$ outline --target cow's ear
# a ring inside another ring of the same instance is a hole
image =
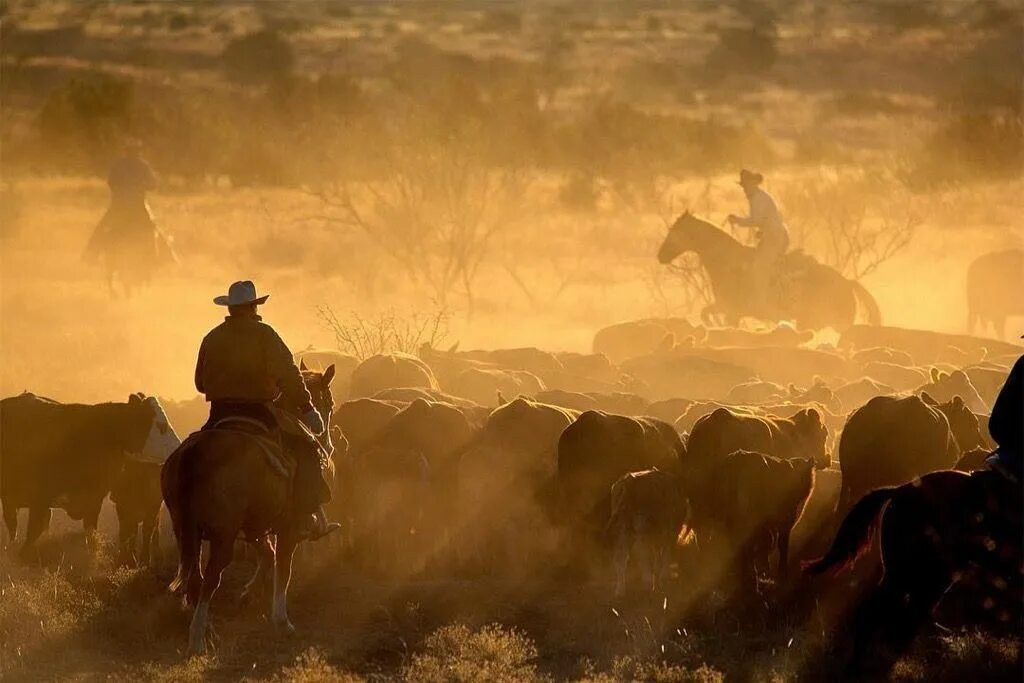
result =
[[[133,393],[129,395],[128,404],[137,404],[142,402],[142,400],[139,393]]]
[[[927,392],[923,392],[919,395],[921,399],[925,404],[933,406],[937,406],[938,404],[934,398]]]
[[[930,373],[932,383],[938,383],[941,377],[941,374],[938,368],[932,366]]]
[[[300,360],[300,370],[302,371],[306,371],[309,369],[308,368],[305,363],[304,358]]]
[[[952,403],[955,408],[959,409],[964,406],[964,402],[960,395],[955,395],[952,400]]]
[[[497,392],[497,401],[498,407],[505,406],[508,402],[504,396],[500,389]]]
[[[323,378],[324,387],[325,386],[329,387],[336,374],[336,369],[334,364],[332,364],[324,371]]]
[[[458,350],[460,343],[461,342],[457,341],[449,347],[447,351],[449,353],[454,353]]]

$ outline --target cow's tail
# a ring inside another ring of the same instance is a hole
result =
[[[855,280],[850,280],[851,287],[855,298],[866,313],[868,324],[877,326],[882,324],[882,316],[876,300],[872,294],[859,282]]]
[[[839,574],[849,568],[868,547],[877,527],[881,512],[897,491],[899,487],[886,487],[872,491],[861,499],[851,510],[844,519],[831,546],[824,556],[816,560],[805,562],[802,566],[805,572],[814,575],[818,575],[828,572]]]
[[[177,512],[175,516],[176,533],[179,549],[179,564],[176,576],[168,587],[171,592],[177,594],[184,592],[187,600],[193,603],[198,596],[189,594],[197,586],[200,575],[201,534],[196,516],[196,507],[192,499],[195,482],[195,464],[197,459],[192,453],[193,447],[179,451],[178,475],[175,493]]]

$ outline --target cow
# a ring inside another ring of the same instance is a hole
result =
[[[991,449],[978,447],[970,450],[963,453],[954,465],[953,469],[963,472],[969,473],[987,468],[987,460],[993,453]]]
[[[459,495],[460,554],[465,562],[481,561],[489,568],[519,566],[550,548],[550,523],[556,498],[553,494],[557,475],[557,454],[559,438],[564,429],[578,416],[579,412],[519,397],[494,410],[485,423],[461,452],[458,467]]]
[[[533,395],[545,389],[545,384],[535,375],[525,370],[468,368],[457,375],[447,388],[452,393],[481,405],[497,406],[499,395],[506,396]]]
[[[404,387],[419,387],[434,390],[439,389],[438,383],[431,369],[420,359],[412,355],[397,353],[378,354],[365,359],[353,370],[350,388],[350,398],[370,397],[384,389]]]
[[[952,434],[961,453],[985,446],[987,442],[982,432],[982,427],[977,414],[972,412],[958,395],[946,402],[940,403],[925,392],[921,399],[940,410],[947,419]]]
[[[864,377],[888,386],[895,392],[908,392],[928,381],[929,374],[921,368],[904,366],[886,362],[872,362],[864,365],[861,370]]]
[[[721,347],[756,348],[771,347],[796,347],[810,342],[814,336],[814,332],[810,330],[799,331],[787,324],[780,324],[775,327],[767,330],[753,331],[735,328],[708,328],[704,345],[714,348]]]
[[[665,344],[666,339],[670,339],[670,345],[693,336],[698,342],[705,337],[706,332],[702,327],[692,325],[684,318],[666,318],[662,319],[647,319],[617,323],[601,329],[595,335],[592,348],[594,353],[602,353],[615,363],[620,363],[628,359],[642,356],[655,352]]]
[[[729,391],[725,398],[727,402],[735,404],[752,405],[770,402],[782,401],[787,394],[787,389],[779,384],[758,380],[752,380],[735,386]]]
[[[794,405],[795,411],[791,417],[759,416],[735,412],[727,408],[719,408],[698,420],[691,430],[686,447],[686,470],[704,469],[729,454],[738,450],[754,451],[786,459],[811,459],[819,469],[827,468],[831,461],[826,445],[828,431],[823,422],[821,412],[815,408],[801,408]]]
[[[906,483],[930,471],[954,467],[961,452],[945,415],[932,401],[913,395],[902,398],[883,396],[874,398],[850,415],[839,442],[839,462],[842,473],[842,487],[837,508],[837,519],[842,519],[854,502],[873,489]]]
[[[963,372],[967,375],[971,383],[977,391],[981,398],[988,406],[992,406],[1009,374],[1009,367],[987,362],[980,364],[974,365],[963,368]]]
[[[650,403],[642,414],[659,419],[669,423],[674,423],[694,404],[693,400],[686,398],[672,398]]]
[[[353,455],[354,488],[357,498],[355,515],[357,524],[364,519],[378,520],[387,516],[382,511],[381,491],[392,493],[396,490],[415,491],[416,495],[388,497],[389,515],[410,522],[415,516],[420,522],[413,527],[387,524],[384,535],[393,540],[404,533],[406,545],[412,541],[410,534],[415,531],[420,552],[438,550],[455,517],[457,505],[457,471],[459,454],[473,435],[473,428],[464,414],[454,406],[417,399],[397,413]],[[379,538],[378,529],[362,529]],[[425,543],[433,543],[436,547],[426,548]],[[396,510],[397,505],[409,510]],[[416,511],[411,518],[407,511]]]
[[[586,548],[593,543],[610,517],[610,488],[625,473],[654,468],[667,472],[678,472],[685,448],[673,426],[653,418],[635,418],[587,410],[561,433],[558,443],[558,488],[562,520],[587,556]]]
[[[715,529],[716,534],[734,556],[743,592],[755,595],[758,589],[758,569],[768,570],[771,551],[775,547],[778,552],[778,574],[781,581],[788,577],[790,536],[801,516],[814,488],[816,466],[814,459],[788,459],[746,450],[737,450],[714,462],[707,477],[708,523]]]
[[[891,395],[897,392],[891,386],[882,383],[868,377],[864,377],[841,386],[834,391],[836,398],[843,406],[845,412],[851,412],[866,403],[874,397],[884,395]]]
[[[555,355],[568,375],[587,379],[608,384],[617,384],[621,379],[621,371],[604,353],[597,353],[585,354],[573,352],[560,352]]]
[[[900,350],[884,347],[871,347],[858,350],[851,354],[850,358],[851,362],[861,367],[871,363],[878,362],[889,363],[906,367],[910,367],[915,365],[915,361],[910,354]]]
[[[128,538],[134,538],[139,523],[143,523],[151,536],[156,524],[156,517],[140,518],[159,510],[159,468],[135,467],[132,461],[160,464],[181,444],[157,399],[139,393],[130,395],[126,403],[107,403],[95,405],[64,404],[27,393],[0,401],[0,432],[4,436],[0,452],[0,504],[10,541],[15,542],[17,534],[17,509],[29,508],[29,519],[21,554],[30,558],[35,543],[48,526],[52,508],[63,508],[72,519],[81,520],[88,535],[95,533],[103,500],[117,487],[120,504],[122,550],[128,553]],[[157,488],[148,486],[147,476],[157,476]],[[147,498],[155,489],[156,497]]]
[[[1022,351],[1019,345],[985,338],[895,327],[864,325],[853,325],[842,332],[838,345],[840,349],[850,351],[882,346],[902,351],[912,356],[916,364],[930,365],[942,361],[949,347],[954,347],[965,353],[972,363],[978,362],[987,357],[1016,354],[1018,357]]]
[[[968,266],[966,288],[968,313],[967,318],[967,332],[982,331],[990,324],[995,334],[1002,339],[1006,338],[1007,317],[1024,315],[1024,303],[1020,294],[1024,289],[1024,249],[1011,249],[1003,251],[988,253],[977,258]]]
[[[621,366],[624,371],[644,384],[644,397],[653,401],[683,396],[697,400],[722,400],[734,386],[755,379],[757,373],[740,365],[699,355],[671,351],[645,355],[624,361]]]
[[[549,389],[535,394],[532,398],[536,402],[578,411],[599,410],[598,399],[591,395],[581,392],[568,391],[559,389]]]
[[[613,484],[610,494],[610,514],[606,531],[611,540],[616,577],[615,596],[622,597],[626,591],[628,566],[632,556],[639,555],[646,563],[647,588],[652,591],[658,590],[669,558],[688,516],[688,506],[678,475],[656,469],[626,473]]]
[[[678,349],[671,352],[677,356],[699,358],[712,362],[743,368],[761,380],[781,384],[812,385],[819,377],[828,380],[838,377],[846,377],[850,370],[847,359],[835,352],[797,347],[763,347],[758,349],[736,348],[721,348],[717,349],[699,348],[690,350]]]
[[[991,407],[984,402],[966,374],[962,371],[958,370],[948,373],[932,368],[930,375],[930,382],[917,387],[913,393],[921,395],[926,393],[938,402],[942,403],[952,401],[954,397],[960,397],[970,410],[981,413],[987,413]]]

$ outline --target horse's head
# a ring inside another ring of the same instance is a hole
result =
[[[695,229],[699,227],[703,222],[688,211],[679,216],[670,228],[658,252],[658,259],[661,264],[669,264],[682,253],[694,250],[695,246],[694,239]]]
[[[321,445],[328,453],[333,453],[333,446],[330,425],[334,407],[334,401],[330,386],[335,376],[335,365],[330,365],[324,371],[310,370],[302,363],[301,372],[306,387],[310,394],[314,406],[320,414],[326,427],[324,432],[317,438]]]

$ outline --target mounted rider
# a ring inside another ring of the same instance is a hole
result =
[[[988,463],[991,468],[1003,474],[1017,485],[1024,481],[1024,355],[1016,361],[994,403],[989,421],[989,432],[998,447],[995,455],[988,459]]]
[[[772,276],[778,263],[788,250],[790,245],[789,232],[775,199],[767,192],[760,187],[764,179],[762,174],[742,169],[738,183],[742,187],[749,204],[749,216],[729,215],[727,220],[731,224],[756,230],[758,241],[755,247],[751,268],[753,295],[759,303],[758,308],[765,308],[768,303],[768,292],[772,285]]]
[[[202,339],[195,374],[195,385],[211,405],[209,419],[202,429],[208,430],[231,418],[260,423],[271,434],[280,435],[283,446],[296,460],[294,507],[301,519],[300,529],[311,539],[317,539],[340,527],[328,522],[322,506],[329,498],[329,491],[323,479],[319,449],[316,440],[301,432],[301,427],[281,425],[282,412],[271,405],[281,395],[290,406],[295,406],[302,423],[315,436],[325,431],[323,419],[315,407],[291,352],[275,330],[257,314],[257,307],[267,301],[270,295],[258,296],[255,285],[249,280],[232,283],[227,295],[215,297],[214,303],[228,308],[229,316]]]

